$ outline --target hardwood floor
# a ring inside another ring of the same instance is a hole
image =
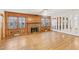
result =
[[[23,36],[15,37],[11,39],[8,39],[8,40],[4,42],[5,43],[0,45],[2,45],[0,49],[6,50],[4,49],[11,50],[78,50],[79,48],[79,37],[77,36],[70,35],[62,33],[56,32],[43,32],[41,33],[35,33],[28,35]]]

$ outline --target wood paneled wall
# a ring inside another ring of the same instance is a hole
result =
[[[42,25],[41,27],[41,20],[42,16],[38,15],[30,14],[19,13],[15,12],[11,12],[5,11],[3,17],[3,39],[7,39],[15,36],[13,35],[16,34],[24,35],[28,34],[29,31],[27,30],[30,30],[28,26],[31,24],[40,24],[40,31],[43,31],[41,32],[45,31],[45,29]],[[9,16],[13,16],[17,17],[18,20],[18,17],[25,17],[26,18],[26,22],[27,26],[24,28],[20,28],[12,29],[8,29],[8,18]],[[50,15],[48,18],[50,21],[49,23],[50,25],[48,29],[50,32],[51,25],[51,20]]]
[[[28,25],[32,23],[40,23],[41,25],[40,20],[41,22],[41,16],[39,15],[26,14],[21,13],[11,12],[5,11],[4,14],[4,23],[5,21],[4,30],[5,28],[4,33],[5,31],[4,36],[5,40],[7,38],[13,37],[15,35],[13,34],[18,34],[23,35],[27,34],[29,29],[28,30]],[[21,28],[12,29],[8,29],[8,24],[7,26],[8,22],[8,17],[11,16],[16,16],[17,18],[20,17],[25,17],[26,18],[26,22],[27,26],[25,28],[19,29]]]

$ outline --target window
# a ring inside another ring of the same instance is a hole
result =
[[[19,23],[19,25],[18,23],[19,28],[25,28],[25,22],[26,24],[25,19],[24,17],[19,17],[18,19]]]
[[[11,16],[9,17],[8,18],[8,28],[11,29],[16,29],[17,27],[17,17]]]

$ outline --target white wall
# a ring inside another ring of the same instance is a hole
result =
[[[69,11],[71,12],[67,11],[69,12],[66,11],[64,12],[52,13],[51,14],[51,18],[60,17],[68,17],[69,19],[70,22],[71,20],[71,26],[72,30],[70,31],[69,29],[68,32],[65,30],[61,32],[64,32],[69,33],[77,35],[79,35],[79,11]],[[70,23],[69,22],[69,24],[70,24]],[[59,31],[60,31],[60,30],[59,29]]]

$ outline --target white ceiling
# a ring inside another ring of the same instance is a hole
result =
[[[41,14],[46,10],[47,10],[46,14],[51,16],[55,15],[68,14],[79,14],[79,9],[0,9],[1,14],[4,10],[5,11],[17,12],[24,13],[34,14],[38,14],[41,15],[39,14],[43,15]]]
[[[75,14],[79,14],[79,9],[52,9],[48,10],[48,13],[47,14],[52,16],[56,15],[60,15],[67,14],[68,15],[69,14],[70,15]]]

